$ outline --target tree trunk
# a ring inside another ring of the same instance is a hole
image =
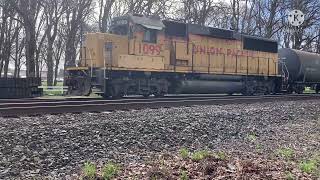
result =
[[[53,84],[53,77],[54,69],[53,65],[54,67],[53,60],[53,43],[50,39],[49,41],[50,37],[48,40],[47,57],[47,84],[48,86],[52,86]]]
[[[65,70],[68,67],[74,66],[77,64],[75,63],[76,57],[76,32],[70,32],[69,35],[68,39],[67,39],[65,55]]]
[[[58,85],[57,84],[57,79],[59,67],[59,61],[60,60],[56,59],[54,71],[54,86]]]
[[[35,59],[36,39],[34,26],[25,26],[26,41],[25,46],[26,65],[26,76],[29,77],[36,77],[36,73],[35,68],[36,64]]]

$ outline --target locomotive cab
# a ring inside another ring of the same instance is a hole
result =
[[[96,94],[106,95],[106,91],[109,92],[107,96],[115,96],[115,90],[107,87],[108,82],[105,81],[113,78],[109,76],[113,70],[131,70],[136,71],[137,69],[142,70],[151,69],[160,70],[164,70],[164,53],[161,52],[160,41],[159,35],[163,34],[164,25],[158,17],[153,17],[149,18],[139,15],[126,15],[128,16],[115,17],[112,21],[111,25],[109,29],[109,33],[89,33],[85,35],[85,40],[81,49],[80,56],[80,60],[77,67],[67,68],[65,84],[69,87],[67,95],[87,95],[93,90]],[[145,63],[141,62],[142,59]]]

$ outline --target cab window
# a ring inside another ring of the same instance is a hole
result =
[[[143,41],[145,42],[152,43],[156,43],[157,39],[157,31],[153,29],[144,28],[144,32]]]

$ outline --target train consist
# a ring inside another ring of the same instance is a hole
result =
[[[320,67],[319,63],[320,59],[318,55],[287,49],[283,49],[278,52],[278,45],[276,41],[241,34],[234,31],[164,20],[156,18],[137,15],[129,15],[115,18],[114,19],[109,33],[90,33],[86,35],[85,42],[81,52],[81,60],[78,67],[68,67],[65,84],[69,87],[68,95],[88,95],[93,91],[105,97],[121,97],[125,95],[142,95],[146,97],[152,94],[156,96],[162,96],[166,94],[197,94],[204,93],[208,94],[223,93],[231,94],[236,93],[241,93],[245,95],[277,93],[283,91],[301,93],[305,85],[312,85],[319,91],[317,83],[320,83],[319,74]]]

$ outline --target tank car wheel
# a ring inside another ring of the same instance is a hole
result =
[[[300,94],[302,94],[304,90],[304,86],[303,88],[301,87],[297,87],[295,91],[295,93]]]
[[[164,94],[155,94],[154,96],[157,98],[161,98],[164,97]]]
[[[165,93],[166,92],[158,92],[158,91],[153,95],[157,98],[159,98],[164,97]]]
[[[143,94],[144,99],[145,98],[147,98],[151,95],[147,94]]]

